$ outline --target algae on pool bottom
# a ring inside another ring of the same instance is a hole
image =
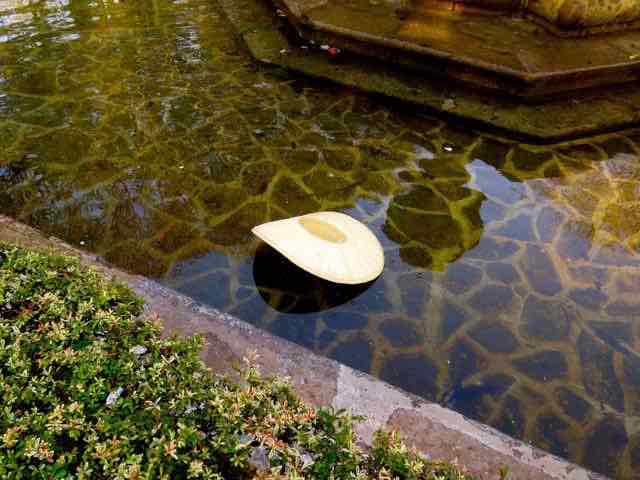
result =
[[[316,83],[255,65],[235,40],[211,1],[112,3],[61,2],[26,5],[0,0],[0,211],[88,249],[129,270],[154,277],[199,300],[482,421],[595,470],[630,478],[640,470],[638,418],[640,414],[640,308],[635,293],[640,285],[639,132],[631,132],[552,147],[521,145],[464,128],[332,85]],[[249,229],[260,223],[319,210],[341,210],[368,224],[385,248],[386,271],[370,288],[337,290],[296,270],[252,238]]]

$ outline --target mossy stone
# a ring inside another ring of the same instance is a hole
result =
[[[230,182],[234,180],[239,176],[243,166],[248,160],[246,154],[240,155],[236,153],[212,151],[200,157],[196,162],[189,165],[189,170],[197,177],[212,181],[219,184]]]
[[[459,162],[459,160],[456,156],[448,155],[441,155],[431,159],[421,159],[418,163],[427,178],[434,179],[450,178],[468,180],[470,176],[464,167],[464,163]]]
[[[350,170],[355,166],[356,161],[354,153],[350,149],[345,148],[341,149],[326,149],[322,152],[326,163],[331,167],[337,170],[346,171]]]
[[[552,158],[552,153],[545,151],[538,152],[526,149],[525,149],[517,145],[512,154],[511,160],[513,164],[517,169],[525,171],[535,171]]]
[[[103,255],[108,262],[122,266],[131,272],[149,277],[156,278],[162,277],[169,268],[169,262],[151,253],[137,242],[132,240],[129,240],[114,246]]]
[[[267,160],[263,161],[253,162],[246,165],[243,169],[241,175],[241,181],[243,188],[252,194],[255,195],[263,194],[267,189],[271,181],[278,171],[278,167],[274,162]]]
[[[303,179],[304,183],[315,193],[318,198],[336,201],[342,201],[349,200],[353,195],[355,188],[355,184],[347,178],[341,176],[335,173],[324,170],[316,170],[306,175]]]
[[[255,202],[246,204],[225,220],[215,225],[210,226],[206,235],[213,243],[221,245],[236,245],[245,242],[249,239],[251,230],[255,226],[264,222],[267,214],[267,205],[263,202]]]
[[[511,148],[511,145],[488,137],[483,137],[480,143],[473,149],[472,156],[474,159],[478,159],[499,169],[503,167],[506,162],[507,155]]]
[[[281,162],[295,173],[305,173],[312,169],[319,161],[319,155],[318,150],[301,148],[287,149],[281,153]]]
[[[183,223],[177,223],[154,239],[152,246],[165,254],[170,255],[188,244],[195,239],[200,237],[200,234],[198,230],[190,225]]]
[[[437,180],[432,183],[432,186],[449,201],[456,201],[463,200],[475,192],[475,191],[465,186],[467,181],[453,180],[448,179],[446,180]]]
[[[387,172],[367,172],[358,184],[360,188],[368,192],[379,195],[387,195],[393,192],[395,185]]]
[[[406,194],[396,196],[393,201],[398,205],[409,207],[425,211],[438,213],[449,214],[449,208],[444,199],[430,188],[420,185],[416,185]]]
[[[84,134],[70,128],[65,128],[53,131],[41,136],[29,138],[24,140],[24,148],[32,155],[37,155],[40,161],[44,164],[49,162],[54,163],[61,163],[70,165],[77,164],[84,160],[91,146],[91,139]]]
[[[306,213],[310,213],[318,210],[319,204],[312,193],[304,190],[294,179],[288,176],[282,176],[277,181],[273,188],[271,198],[273,202],[292,216]]]
[[[463,241],[462,233],[458,224],[448,215],[440,215],[417,213],[392,204],[388,210],[388,216],[393,222],[398,229],[408,237],[435,249],[449,247],[453,245],[462,245]]]
[[[390,170],[403,164],[407,160],[396,152],[384,146],[378,145],[362,145],[359,147],[361,154],[361,166],[368,171],[385,170]]]

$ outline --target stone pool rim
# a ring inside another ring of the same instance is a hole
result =
[[[148,278],[131,274],[110,265],[96,255],[78,249],[54,237],[49,237],[22,223],[0,214],[0,240],[35,250],[77,257],[84,266],[93,267],[104,276],[124,283],[145,299],[145,314],[160,318],[165,334],[175,333],[185,335],[202,334],[207,342],[203,352],[203,360],[216,372],[229,374],[248,352],[257,352],[264,372],[268,374],[288,376],[301,397],[314,405],[348,409],[354,414],[368,417],[356,429],[358,440],[365,446],[370,445],[374,430],[382,427],[399,431],[406,442],[434,458],[456,463],[469,473],[484,479],[499,478],[499,469],[505,465],[510,471],[509,478],[536,480],[594,480],[607,478],[503,434],[491,427],[469,419],[456,412],[403,391],[369,375],[312,352],[283,338],[277,337],[233,316],[205,306]]]

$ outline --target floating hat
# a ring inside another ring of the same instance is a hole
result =
[[[270,222],[254,227],[252,232],[299,267],[319,277],[332,282],[346,284],[354,284],[365,283],[375,279],[381,274],[384,264],[384,254],[379,241],[365,225],[349,216],[338,212],[320,212],[287,219]]]

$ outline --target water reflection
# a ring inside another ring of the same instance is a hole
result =
[[[236,314],[266,329],[431,399],[593,468],[628,479],[640,470],[640,421],[640,301],[640,251],[638,131],[553,147],[523,145],[458,127],[333,86],[320,85],[258,68],[240,49],[211,1],[153,2],[0,2],[0,174],[0,210],[90,250],[123,267],[157,278],[203,302]],[[279,258],[260,248],[249,230],[256,224],[318,210],[341,210],[368,224],[385,248],[386,266],[382,276],[361,290],[336,289],[294,271]]]
[[[270,307],[280,312],[298,314],[313,313],[328,310],[351,301],[369,288],[373,282],[355,285],[341,285],[321,279],[303,270],[291,262],[274,249],[262,243],[256,251],[253,263],[253,279],[259,294]]]

